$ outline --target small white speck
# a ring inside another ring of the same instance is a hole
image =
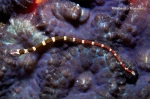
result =
[[[6,67],[4,65],[1,70],[6,70]]]
[[[85,40],[82,40],[82,44],[84,44]]]
[[[35,51],[37,49],[34,47],[32,47],[33,51]]]
[[[64,35],[64,41],[68,40],[67,39],[66,35],[65,37]]]
[[[109,50],[110,51],[112,51],[111,47]]]
[[[73,38],[73,42],[75,42],[75,38]]]
[[[133,70],[132,73],[131,71],[132,75],[135,75],[135,72]]]
[[[45,46],[46,44],[46,42],[44,41],[42,41],[42,45]]]
[[[55,42],[55,37],[52,37],[52,41]]]
[[[101,44],[101,47],[104,47],[104,44]]]
[[[28,50],[29,49],[24,49],[24,53],[29,53]]]
[[[122,62],[119,63],[122,65]]]
[[[128,68],[125,68],[125,70],[128,70]]]
[[[94,45],[95,42],[92,41],[92,45]]]
[[[114,52],[114,56],[117,56],[116,52],[115,54]]]

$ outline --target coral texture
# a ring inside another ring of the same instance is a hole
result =
[[[68,19],[74,20],[78,20],[80,22],[85,22],[89,17],[89,11],[85,9],[83,9],[78,5],[80,4],[74,4],[76,3],[65,1],[66,2],[59,1],[61,2],[54,3],[52,6],[52,11],[55,16],[59,19],[65,19],[70,20]]]
[[[0,99],[149,99],[150,87],[149,83],[150,81],[149,77],[150,73],[150,47],[149,43],[150,29],[150,14],[149,10],[150,2],[146,0],[124,0],[51,0],[46,0],[38,5],[36,9],[25,13],[18,13],[14,16],[10,15],[5,21],[1,21],[0,26]],[[50,43],[46,45],[43,41],[54,36],[67,36],[85,40],[89,40],[102,43],[108,46],[117,53],[118,56],[126,67],[135,72],[134,76],[124,70],[111,52],[100,47],[89,45],[83,43],[69,42],[64,40]],[[23,9],[29,5],[33,6],[30,0],[0,0],[0,13],[6,14],[16,10],[23,11],[19,8],[23,7]],[[43,46],[33,52],[15,56],[10,54],[18,49],[26,49],[34,46],[42,42]],[[12,4],[15,6],[12,8]]]
[[[22,10],[22,12],[31,8],[32,5],[32,8],[35,2],[35,0],[0,0],[0,13],[9,14],[11,14],[15,12],[21,12]]]
[[[17,16],[15,15],[21,13],[23,14],[31,12],[33,12],[38,4],[37,3],[36,1],[38,0],[0,0],[0,17],[1,15],[0,20],[0,22],[4,22],[7,23],[8,19],[12,16]]]

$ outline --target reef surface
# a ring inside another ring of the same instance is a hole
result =
[[[150,80],[149,76],[150,68],[150,47],[149,43],[150,29],[150,1],[144,0],[44,0],[35,6],[36,0],[11,0],[0,0],[0,53],[0,99],[150,99]],[[135,71],[136,75],[131,75],[121,68],[120,65],[110,52],[102,48],[94,46],[62,41],[53,43],[40,48],[35,52],[15,56],[10,54],[13,51],[17,49],[25,49],[36,45],[44,40],[56,36],[67,36],[99,42],[104,44],[115,50],[115,51],[127,67]],[[15,7],[6,6],[6,2],[12,3]],[[20,6],[27,11],[24,12],[18,11]],[[19,6],[17,10],[17,8],[15,5]]]

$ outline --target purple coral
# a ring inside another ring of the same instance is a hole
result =
[[[139,4],[141,7],[145,4],[150,4],[144,1],[143,4],[137,3],[137,1],[131,6],[129,0],[121,0],[120,2],[109,0],[88,0],[85,6],[80,0],[62,1],[53,0],[51,1],[47,1],[37,7],[36,11],[27,14],[19,15],[10,18],[9,23],[4,25],[0,24],[1,28],[0,29],[1,36],[0,37],[0,53],[1,55],[0,60],[1,64],[0,69],[0,98],[31,99],[49,98],[54,99],[59,98],[66,99],[70,99],[73,97],[78,99],[97,98],[95,99],[104,98],[109,98],[113,99],[120,98],[124,99],[129,98],[149,98],[149,46],[149,40],[148,36],[150,35],[148,26],[149,22],[149,13],[146,11],[140,11],[134,12],[134,10],[120,11],[112,10],[111,7],[135,7]],[[52,36],[63,36],[65,35],[77,38],[91,40],[106,44],[116,51],[123,62],[128,68],[132,68],[136,73],[135,77],[124,72],[110,52],[98,47],[83,45],[79,45],[75,43],[63,42],[57,42],[43,47],[36,52],[26,54],[19,56],[14,56],[10,55],[11,51],[18,49],[31,47]],[[69,6],[77,8],[76,7],[79,3],[79,10],[75,9],[72,12],[63,5],[66,2]],[[53,8],[58,2],[64,9]],[[142,21],[146,19],[145,23],[141,25]],[[65,8],[68,13],[63,13]],[[71,15],[75,12],[76,16]],[[137,17],[133,17],[136,13]],[[81,14],[82,11],[86,13]]]
[[[89,11],[86,9],[82,9],[79,4],[76,4],[72,2],[66,1],[60,1],[55,3],[53,3],[51,8],[53,13],[58,19],[63,20],[63,19],[70,20],[68,19],[73,20],[78,20],[80,22],[85,22],[89,17]]]
[[[85,91],[91,87],[93,79],[93,76],[91,72],[86,72],[84,73],[83,73],[77,77],[75,84],[75,87],[79,90]]]

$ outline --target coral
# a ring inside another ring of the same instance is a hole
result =
[[[85,22],[89,17],[89,11],[85,9],[83,9],[78,5],[80,4],[76,4],[72,2],[66,1],[59,1],[59,2],[52,4],[52,5],[51,9],[53,13],[59,20],[64,20],[62,19],[70,20],[68,19],[73,20],[78,20],[80,22]]]
[[[148,99],[150,90],[149,81],[150,83],[149,74],[149,61],[150,55],[149,48],[150,50],[149,42],[150,30],[149,25],[150,16],[148,11],[149,1],[143,0],[142,2],[134,0],[114,0],[83,0],[84,3],[79,0],[46,0],[37,6],[36,10],[29,12],[20,14],[9,5],[11,2],[18,10],[31,4],[31,8],[33,7],[32,3],[27,2],[27,0],[12,0],[13,2],[1,0],[0,5],[4,6],[3,10],[1,9],[0,13],[4,13],[8,9],[4,8],[8,7],[10,11],[17,13],[15,17],[11,15],[10,16],[6,23],[0,23],[0,80],[0,98],[3,99],[59,99],[94,99],[92,98],[99,99],[125,99],[129,98],[142,99]],[[21,55],[15,56],[11,53],[19,49],[26,49],[25,52],[32,51],[27,48],[31,48],[34,52],[26,53]],[[125,10],[119,10],[113,9],[113,7],[130,8]],[[134,71],[136,75],[131,75],[130,73],[126,72],[128,69]],[[147,10],[135,10],[136,7],[143,7]],[[88,41],[99,42],[101,47],[95,46],[96,44]],[[127,68],[122,68],[120,64],[124,64]],[[64,40],[57,41],[60,36]],[[49,39],[49,38],[58,36],[57,38]],[[73,37],[66,40],[66,37]],[[5,2],[9,3],[7,7]],[[75,43],[73,38],[76,38]],[[89,46],[85,44],[90,43]],[[105,46],[111,47],[109,49]],[[69,8],[75,8],[72,10]],[[52,43],[46,43],[50,41]],[[34,45],[37,45],[34,49]],[[57,6],[58,4],[61,8]],[[117,57],[113,56],[117,55]]]
[[[105,3],[105,0],[95,0],[95,2],[99,5],[101,5]]]
[[[18,14],[22,14],[34,12],[34,11],[39,4],[38,4],[37,0],[0,0],[0,16],[1,14],[0,22],[7,23],[8,23],[11,16],[17,16]]]
[[[111,84],[111,79],[117,80],[117,82],[112,83],[117,85],[116,90],[118,90],[118,88],[122,87],[126,84],[124,76],[121,75],[121,76],[117,74],[118,72],[113,73],[108,69],[107,68],[106,60],[102,53],[100,56],[100,52],[103,50],[97,50],[100,49],[96,47],[88,48],[84,47],[86,46],[79,45],[77,46],[67,48],[69,49],[63,48],[67,50],[67,54],[66,51],[61,52],[60,49],[54,48],[53,46],[52,50],[54,51],[48,50],[49,54],[46,54],[41,57],[44,59],[49,59],[47,60],[41,60],[39,63],[38,67],[40,71],[38,72],[37,72],[40,79],[46,79],[46,81],[44,80],[40,80],[43,82],[39,83],[39,85],[44,87],[41,93],[41,98],[54,98],[59,97],[59,98],[67,96],[68,98],[71,95],[76,95],[80,92],[83,92],[87,94],[92,94],[88,91],[92,90],[96,94],[97,94],[97,97],[112,97],[112,94],[116,91],[112,89],[114,88],[109,87],[107,88],[107,92],[105,95],[103,94],[98,95],[100,92],[101,88],[105,88],[106,83],[108,87],[110,82]],[[119,95],[117,94],[122,94],[120,89],[120,91],[119,92],[115,94]],[[42,76],[42,75],[46,73],[46,77]],[[44,81],[45,83],[46,84],[42,85],[41,85]],[[43,73],[39,72],[41,71],[45,72]],[[75,96],[79,98],[81,96]],[[86,96],[82,97],[86,99]],[[102,52],[103,53],[107,54],[108,53]],[[68,95],[70,92],[72,94]],[[89,58],[87,60],[86,56],[87,57]],[[100,87],[100,86],[104,86],[105,87]],[[92,51],[95,50],[96,52]],[[109,96],[106,95],[109,94]],[[101,60],[100,62],[98,61]]]
[[[28,10],[29,11],[30,10],[31,12],[31,7],[33,10],[34,6],[32,5],[35,5],[35,0],[0,0],[0,13],[8,14],[12,14],[16,12],[18,12],[22,13]],[[19,11],[18,9],[19,7]]]
[[[59,19],[63,19],[61,18],[62,16],[67,19],[77,20],[75,19],[79,18],[79,16],[81,12],[81,8],[78,4],[67,2],[56,2],[58,3],[54,3],[52,6],[52,11],[55,16]]]
[[[87,72],[80,74],[77,78],[75,83],[75,87],[79,90],[83,90],[83,91],[87,90],[91,87],[92,83],[93,78],[92,80],[92,78],[93,76],[91,72]]]
[[[0,0],[0,5],[1,3],[0,8],[1,6],[0,11],[2,13],[8,13],[12,12],[12,1],[10,0]]]
[[[17,98],[22,98],[27,96],[23,96],[24,91],[27,92],[29,91],[25,91],[31,89],[31,91],[32,92],[35,92],[33,91],[32,90],[35,88],[31,88],[27,85],[31,85],[32,84],[30,81],[34,81],[34,79],[32,80],[30,77],[28,78],[28,75],[31,75],[33,72],[36,66],[38,59],[38,55],[34,53],[34,54],[32,53],[27,55],[19,56],[12,57],[10,54],[7,54],[11,51],[14,50],[18,47],[23,47],[38,43],[38,41],[40,41],[42,40],[42,38],[38,38],[38,35],[43,38],[44,39],[48,37],[44,36],[42,36],[42,33],[36,30],[30,23],[31,22],[23,19],[25,18],[19,18],[19,15],[17,20],[13,18],[10,19],[10,25],[3,25],[1,28],[1,37],[0,41],[2,45],[1,46],[1,51],[0,49],[1,56],[0,61],[2,61],[1,68],[0,73],[1,71],[1,86],[3,86],[1,90],[1,94],[0,97],[3,98],[10,98],[12,95]],[[28,79],[28,83],[24,82],[24,79],[22,79],[21,75]],[[34,96],[35,94],[33,93],[33,95],[29,95],[29,97],[27,98]],[[27,86],[24,90],[22,88],[23,86]],[[23,42],[23,46],[21,43],[21,45],[18,43]],[[31,37],[32,35],[32,37],[30,40],[27,38]],[[29,45],[25,44],[28,42],[30,42],[30,44],[28,43]],[[29,18],[33,17],[29,15],[28,18]],[[8,85],[5,85],[6,82],[8,82]],[[17,83],[21,83],[19,85]],[[29,26],[30,28],[27,27]],[[19,86],[20,86],[20,88],[18,87]],[[15,89],[16,91],[13,90]],[[28,94],[30,93],[25,93]],[[36,35],[34,34],[38,34]],[[26,17],[27,19],[27,16]],[[36,86],[36,83],[35,84]]]

